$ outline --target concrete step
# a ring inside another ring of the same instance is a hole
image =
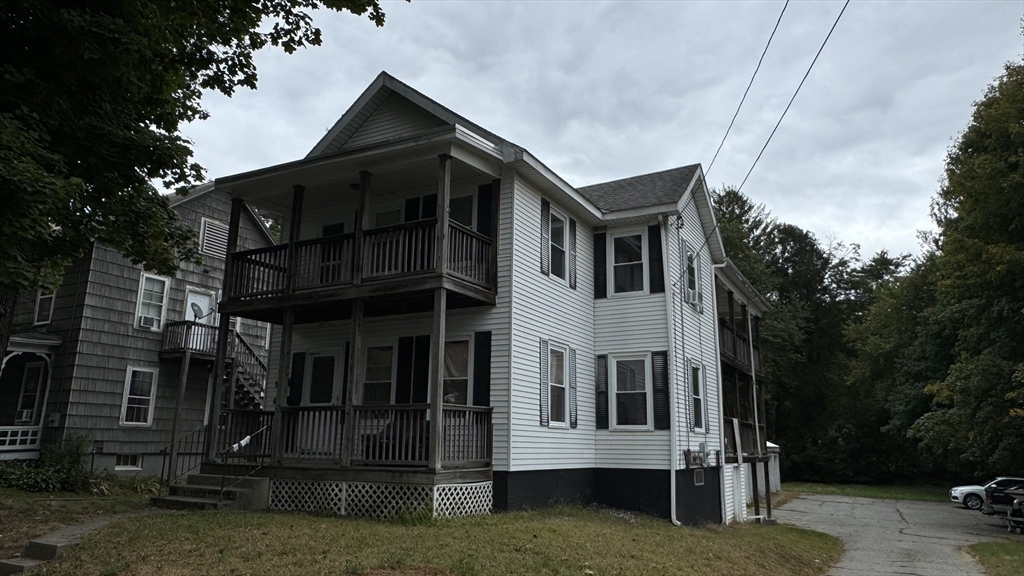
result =
[[[150,499],[151,504],[159,508],[178,510],[188,510],[195,511],[208,510],[229,509],[235,507],[235,501],[222,501],[216,498],[180,496],[155,496]]]
[[[27,573],[45,562],[43,560],[28,558],[13,558],[15,559],[4,560],[0,561],[0,576],[8,576],[16,574],[22,574]]]
[[[268,481],[264,478],[254,477],[243,477],[227,476],[222,479],[222,475],[212,474],[188,474],[187,481],[187,485],[194,485],[213,486],[219,489],[222,485],[225,487],[231,487],[235,489],[257,489],[262,487]]]
[[[235,488],[227,488],[223,490],[223,498],[221,498],[222,491],[219,486],[212,486],[197,484],[177,484],[169,486],[169,494],[172,496],[178,496],[232,500],[236,500],[239,494],[242,490]]]

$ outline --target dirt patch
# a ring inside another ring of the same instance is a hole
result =
[[[412,567],[410,568],[397,568],[393,569],[387,568],[375,569],[361,573],[365,576],[453,576],[454,573],[446,570],[428,567]]]

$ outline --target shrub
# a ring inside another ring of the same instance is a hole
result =
[[[30,492],[55,492],[62,491],[77,492],[89,488],[91,474],[85,466],[83,459],[88,441],[83,435],[69,434],[65,439],[47,446],[43,449],[39,460],[26,462],[10,462],[0,465],[0,486]]]
[[[61,478],[53,470],[41,467],[34,463],[8,462],[0,466],[0,487],[11,488],[28,492],[53,492],[60,491],[62,485]]]

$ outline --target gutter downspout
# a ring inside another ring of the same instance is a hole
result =
[[[670,437],[670,518],[673,525],[682,526],[677,517],[677,505],[676,474],[678,466],[678,440],[676,426],[676,411],[675,406],[676,386],[672,385],[670,389],[669,399],[670,421],[669,431]],[[671,286],[667,286],[665,292],[666,313],[668,320],[668,332],[669,342],[667,359],[670,370],[675,367],[674,358],[675,347],[674,338],[674,322],[672,305],[674,292]],[[659,218],[660,227],[665,230],[666,245],[670,240],[670,227],[662,214]],[[668,259],[668,245],[663,252],[663,270],[670,270]],[[682,316],[683,311],[682,306],[680,310]]]
[[[725,452],[724,434],[724,400],[721,361],[721,353],[717,304],[717,288],[713,298],[714,323],[713,323],[715,339],[714,344],[715,353],[720,427],[718,460],[722,460],[722,456]],[[719,479],[720,483],[720,504],[722,524],[727,526],[728,520],[726,511],[725,472],[725,460],[716,462],[720,469]],[[726,267],[726,263],[712,265],[712,278],[714,282],[714,270]],[[734,514],[737,520],[742,521],[739,510],[735,510]],[[736,478],[733,482],[734,493],[736,489]],[[735,495],[733,494],[732,499],[735,503]]]

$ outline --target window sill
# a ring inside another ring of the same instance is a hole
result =
[[[140,467],[133,467],[115,466],[114,469],[117,472],[140,472],[144,469]]]
[[[629,433],[646,432],[653,432],[654,428],[650,426],[617,426],[608,428],[610,432],[625,432]]]
[[[646,297],[652,295],[646,290],[643,291],[634,291],[628,292],[616,293],[609,291],[607,298],[608,300],[623,299],[632,299]]]
[[[119,424],[120,427],[129,428],[150,428],[154,425],[151,423],[127,423],[122,421]]]

